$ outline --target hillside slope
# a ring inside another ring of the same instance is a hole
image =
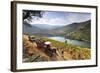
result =
[[[91,20],[88,20],[88,21],[77,23],[73,23],[59,28],[52,30],[52,33],[56,35],[65,36],[68,38],[80,40],[85,40],[90,41],[91,37],[90,39],[91,34],[90,36],[91,30]]]
[[[39,24],[32,26],[28,26],[23,24],[23,32],[26,33],[30,34],[33,35],[31,34],[42,36],[40,35],[45,36],[62,36],[67,38],[79,40],[90,41],[91,39],[90,35],[91,37],[91,20],[87,20],[89,21],[86,21],[78,23],[74,23],[60,27],[56,27],[55,29],[52,27],[48,28],[49,26],[45,24],[46,26],[41,27],[43,26],[40,27]]]
[[[90,20],[79,24],[82,26],[80,26],[75,30],[74,31],[67,34],[67,36],[68,36],[74,39],[86,41],[90,41],[91,39],[91,21]]]
[[[34,62],[49,61],[56,61],[71,60],[84,60],[92,58],[91,57],[91,49],[87,48],[83,48],[76,46],[66,44],[68,45],[65,44],[65,43],[53,40],[47,38],[43,38],[40,40],[49,41],[52,43],[52,47],[56,47],[57,48],[56,52],[57,53],[52,56],[52,57],[47,54],[47,53],[43,51],[43,48],[38,48],[36,43],[34,42],[30,42],[28,36],[29,35],[23,35],[23,62]],[[63,54],[62,52],[63,50]]]

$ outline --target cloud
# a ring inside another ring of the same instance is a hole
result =
[[[41,18],[34,20],[34,18],[30,24],[34,25],[35,24],[46,24],[53,25],[64,24],[65,22],[66,21],[61,18],[48,19],[46,18]]]
[[[72,13],[68,13],[67,12],[66,17],[68,23],[67,24],[73,23],[76,22],[81,22],[86,21],[90,19],[91,19],[91,14],[89,13],[76,13],[70,12]]]
[[[66,25],[76,22],[81,22],[91,19],[90,15],[91,17],[90,13],[83,13],[69,12],[45,12],[44,16],[42,18],[38,18],[34,16],[33,15],[32,19],[33,17],[32,22],[29,23],[33,25],[36,24],[43,24],[56,25]]]

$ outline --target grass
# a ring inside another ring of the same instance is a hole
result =
[[[77,60],[86,59],[90,59],[91,57],[91,49],[89,48],[84,48],[77,46],[69,44],[65,44],[64,42],[61,42],[54,40],[46,38],[42,38],[44,39],[42,40],[49,41],[52,43],[52,46],[57,47],[57,50],[62,51],[63,51],[71,56],[70,60],[71,59],[79,59]],[[63,55],[66,56],[66,54]]]
[[[65,48],[66,48],[66,44],[63,42],[61,42],[54,40],[46,38],[43,38],[44,41],[49,41],[53,44],[51,45],[54,46],[58,48],[58,49]]]
[[[54,47],[58,48],[57,49],[57,52],[58,50],[60,54],[64,59],[65,60],[82,60],[91,59],[91,49],[89,48],[84,48],[77,46],[69,44],[65,44],[64,42],[61,42],[54,40],[43,37],[36,36],[32,35],[36,38],[40,38],[42,40],[46,41],[50,41],[51,42],[51,46]],[[28,41],[29,40],[27,36],[25,36],[23,40],[24,45],[23,43],[23,45],[27,48],[27,46],[29,51],[26,51],[30,54],[33,53],[34,52],[37,53],[36,49],[35,51],[36,47],[35,44],[33,44]],[[62,51],[64,51],[63,55],[62,52]],[[26,38],[25,39],[25,37],[26,37]],[[32,51],[33,51],[33,52],[32,52]]]

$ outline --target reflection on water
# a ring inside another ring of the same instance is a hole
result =
[[[66,39],[63,37],[57,36],[53,37],[48,37],[51,39],[56,40],[61,42],[65,42],[65,40],[67,40],[67,43],[70,44],[71,44],[83,47],[90,48],[90,42],[80,41],[78,40]]]

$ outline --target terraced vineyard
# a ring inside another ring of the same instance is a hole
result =
[[[78,46],[74,46],[69,44],[65,44],[64,42],[61,42],[53,40],[43,37],[39,37],[35,36],[35,38],[38,38],[43,41],[50,41],[51,43],[51,47],[56,47],[56,54],[53,54],[52,58],[51,56],[49,56],[46,52],[45,53],[43,48],[38,48],[37,44],[35,43],[37,42],[33,42],[29,41],[29,39],[28,35],[23,35],[23,62],[34,62],[49,61],[55,61],[70,60],[84,60],[92,58],[91,57],[91,49],[87,48],[83,48]]]

